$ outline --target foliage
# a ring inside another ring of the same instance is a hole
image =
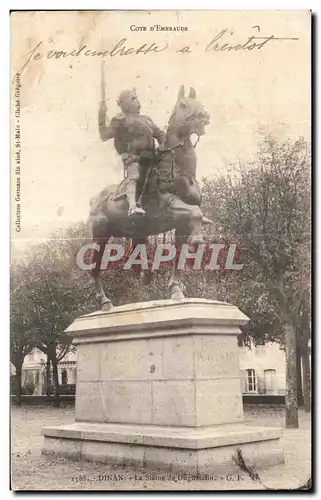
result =
[[[31,382],[27,382],[24,386],[24,391],[26,395],[33,395],[35,388],[35,384]]]
[[[36,345],[36,341],[29,313],[29,303],[25,293],[26,293],[25,285],[26,271],[25,266],[21,263],[16,263],[12,265],[11,271],[10,292],[10,324],[11,328],[10,347],[10,360],[18,371],[21,368],[24,358]]]
[[[307,143],[302,139],[292,142],[279,143],[269,136],[261,145],[255,160],[246,165],[240,163],[230,167],[226,176],[213,181],[203,180],[203,201],[206,215],[215,221],[215,229],[222,238],[235,242],[241,251],[244,270],[229,276],[224,285],[227,290],[226,296],[252,318],[247,331],[259,343],[265,338],[282,341],[284,318],[290,318],[296,325],[300,320],[300,310],[309,308],[310,280],[310,265],[309,256],[311,239],[310,232],[311,223],[310,190],[310,153]]]
[[[214,225],[207,229],[207,236],[213,242],[229,244],[236,243],[239,250],[239,261],[245,265],[242,271],[188,271],[184,277],[187,295],[221,300],[236,304],[251,320],[244,330],[244,336],[260,343],[268,340],[284,342],[284,321],[290,319],[298,331],[304,329],[309,335],[311,283],[310,242],[311,211],[310,202],[310,153],[307,143],[302,139],[292,142],[280,143],[269,136],[261,145],[253,161],[230,166],[226,175],[212,180],[203,179],[202,185],[204,214],[214,221]],[[22,363],[24,356],[36,346],[52,358],[55,363],[62,359],[70,347],[70,339],[63,333],[76,317],[97,310],[97,305],[92,280],[88,272],[80,270],[76,264],[76,254],[81,245],[89,240],[88,227],[84,222],[62,231],[55,232],[48,241],[33,248],[26,258],[12,265],[11,280],[11,362],[17,366]],[[167,286],[169,274],[169,269],[161,269],[155,274],[149,286],[137,286],[139,275],[115,267],[103,273],[105,292],[115,305],[165,298],[168,294]]]

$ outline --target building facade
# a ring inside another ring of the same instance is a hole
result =
[[[267,344],[258,346],[254,345],[239,347],[239,355],[241,374],[242,392],[245,394],[285,394],[286,381],[285,353],[278,343],[268,343]],[[27,389],[29,394],[39,395],[46,394],[47,387],[46,374],[46,356],[39,351],[35,351],[26,356],[22,370],[22,387]],[[63,386],[71,386],[76,384],[76,353],[68,353],[58,365],[58,373],[59,383]]]
[[[35,350],[26,356],[22,367],[22,387],[27,394],[38,395],[46,394],[47,390],[46,358],[47,356],[40,352]],[[60,386],[71,386],[76,384],[76,353],[68,353],[58,364],[58,378]]]
[[[243,394],[265,394],[272,395],[285,394],[286,382],[286,373],[285,350],[276,343],[267,343],[263,345],[254,346],[253,344],[249,347],[239,347],[240,353],[240,365],[242,376],[242,390]]]

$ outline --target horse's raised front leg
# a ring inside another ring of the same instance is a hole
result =
[[[174,220],[174,225],[179,235],[188,237],[188,243],[193,245],[206,243],[205,242],[202,229],[202,223],[210,223],[209,219],[205,218],[199,206],[197,205],[191,205],[187,204],[177,197],[173,197],[170,203],[170,212]]]
[[[93,278],[95,285],[96,291],[96,295],[101,307],[101,309],[107,311],[113,307],[111,300],[105,294],[101,277],[101,265],[106,245],[109,241],[110,235],[106,234],[107,222],[106,218],[101,218],[95,220],[92,224],[91,230],[92,232],[93,243],[99,245],[99,249],[94,250],[92,253],[91,263],[96,265],[91,270],[91,274]],[[106,233],[103,235],[101,234]]]

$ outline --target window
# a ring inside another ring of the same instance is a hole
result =
[[[253,369],[247,369],[245,372],[245,392],[256,392],[256,377],[255,370]]]
[[[272,369],[266,369],[268,370],[264,370],[264,376],[265,392],[268,393],[272,393],[276,392],[277,388],[276,387],[276,370]]]
[[[68,380],[68,374],[66,369],[63,369],[61,375],[62,385],[66,385]]]

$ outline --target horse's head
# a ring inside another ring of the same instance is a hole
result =
[[[182,136],[190,136],[191,134],[195,134],[199,136],[205,134],[205,127],[210,123],[210,116],[206,111],[203,106],[196,98],[196,91],[191,87],[189,93],[186,98],[185,95],[184,85],[180,87],[176,104],[170,118],[169,127],[173,130],[174,128],[177,135]]]

